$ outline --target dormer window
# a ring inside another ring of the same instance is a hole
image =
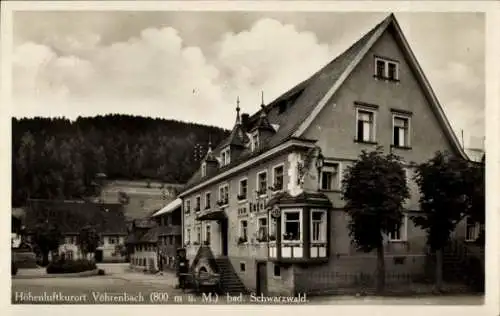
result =
[[[205,177],[206,175],[206,164],[207,163],[203,162],[201,167],[201,171],[202,177]]]
[[[258,131],[256,131],[252,134],[251,141],[252,151],[253,151],[259,148],[259,135]]]
[[[399,63],[396,61],[380,57],[375,57],[375,72],[374,77],[382,79],[394,81],[398,81],[399,79]]]
[[[230,162],[230,152],[229,148],[227,148],[221,151],[221,166],[225,166],[229,164]]]

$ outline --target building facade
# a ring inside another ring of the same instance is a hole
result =
[[[144,270],[152,272],[172,270],[175,268],[176,250],[182,246],[181,211],[182,200],[176,199],[164,207],[153,214],[150,219],[155,224],[141,234],[140,232],[135,235],[135,241],[131,242],[132,249],[133,249],[130,260],[130,264],[133,269]]]
[[[422,274],[426,257],[425,232],[415,227],[410,219],[411,215],[419,211],[417,185],[412,180],[411,163],[421,163],[431,158],[438,151],[448,151],[462,157],[466,155],[411,50],[394,16],[390,15],[342,54],[316,73],[267,105],[262,102],[261,110],[251,116],[241,113],[237,104],[236,123],[229,137],[215,148],[209,150],[198,171],[194,174],[181,194],[183,206],[183,239],[193,270],[206,269],[217,270],[218,266],[201,259],[201,253],[207,253],[219,261],[226,260],[247,289],[264,294],[291,294],[299,292],[318,292],[337,287],[348,286],[357,280],[346,276],[375,272],[376,254],[357,251],[352,245],[348,229],[348,219],[341,196],[341,181],[344,170],[357,159],[362,150],[371,151],[381,145],[386,153],[393,152],[403,159],[411,195],[405,206],[405,215],[400,229],[385,237],[386,267],[389,273]],[[465,227],[461,225],[457,234],[465,234]]]
[[[64,254],[65,258],[71,260],[82,258],[82,254],[78,245],[78,237],[82,229],[87,226],[93,227],[99,235],[100,239],[99,245],[95,253],[95,259],[99,262],[124,262],[126,258],[123,250],[127,231],[125,218],[122,205],[115,203],[97,203],[80,200],[50,200],[32,199],[28,201],[25,218],[26,224],[26,231],[28,235],[38,224],[42,223],[57,226],[63,236],[58,249],[58,255]]]

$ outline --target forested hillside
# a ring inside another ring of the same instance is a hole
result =
[[[89,118],[79,118],[73,121],[63,118],[46,118],[12,119],[12,190],[13,206],[22,206],[27,198],[80,198],[93,193],[95,189],[95,174],[105,173],[108,179],[146,179],[159,180],[171,183],[181,183],[186,182],[199,163],[196,159],[206,151],[209,138],[215,147],[229,132],[220,128],[176,121],[121,115],[109,115]],[[202,146],[201,152],[196,149],[198,145]]]

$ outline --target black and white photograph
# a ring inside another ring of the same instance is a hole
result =
[[[142,10],[138,0],[136,9],[77,7],[62,9],[11,9],[11,41],[2,43],[9,51],[9,112],[10,174],[11,249],[10,305],[110,304],[195,305],[485,305],[486,249],[486,129],[487,12],[478,11],[361,10],[286,10],[238,10],[170,9]]]

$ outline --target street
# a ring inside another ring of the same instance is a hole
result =
[[[218,296],[204,296],[185,293],[175,287],[176,281],[174,273],[166,273],[162,276],[128,271],[126,264],[104,264],[99,267],[106,270],[106,275],[89,277],[73,278],[58,277],[54,278],[12,278],[12,304],[228,304],[228,297]],[[483,296],[467,295],[460,296],[408,297],[369,297],[335,296],[307,297],[307,304],[336,305],[356,305],[360,304],[371,305],[474,305],[483,304]],[[248,295],[240,300],[233,299],[231,303],[236,304],[248,304],[254,302]],[[305,304],[302,302],[292,302],[288,304]]]

